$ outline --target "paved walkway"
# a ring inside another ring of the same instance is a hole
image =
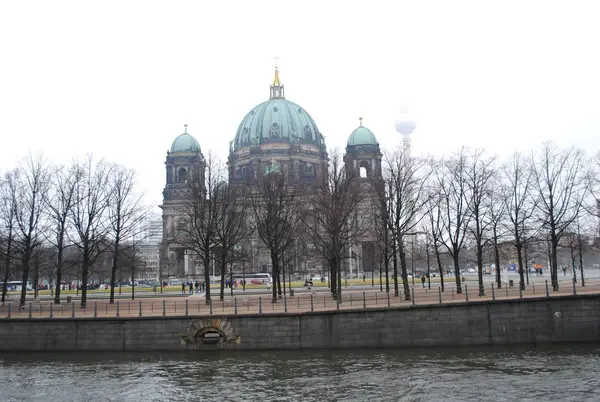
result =
[[[415,305],[431,305],[482,301],[540,297],[546,297],[546,283],[532,284],[523,292],[519,291],[518,286],[492,290],[491,284],[485,287],[485,295],[479,296],[477,284],[469,283],[463,290],[462,294],[457,293],[455,288],[448,288],[443,293],[439,287],[425,288],[419,286],[411,287],[411,300],[405,300],[402,285],[398,297],[394,296],[393,286],[390,295],[377,289],[366,290],[356,289],[344,289],[342,293],[343,301],[339,306],[327,291],[297,293],[292,297],[287,296],[272,303],[271,295],[251,293],[234,297],[228,296],[222,301],[214,293],[212,305],[207,304],[204,293],[193,294],[186,297],[145,298],[137,300],[119,300],[112,304],[105,300],[89,301],[86,307],[82,309],[78,302],[55,305],[48,301],[26,303],[23,308],[19,308],[17,303],[6,303],[0,307],[0,317],[8,317],[17,318],[58,318],[129,317],[202,315],[219,314],[254,314],[287,313],[357,309],[400,308]],[[600,280],[587,281],[585,288],[576,284],[575,294],[600,294]],[[559,292],[548,289],[550,297],[573,294],[573,286],[562,285]]]

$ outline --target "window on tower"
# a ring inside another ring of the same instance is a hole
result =
[[[371,166],[369,162],[367,161],[361,161],[359,167],[360,171],[359,172],[360,177],[363,178],[371,177]]]
[[[184,168],[180,168],[178,171],[178,182],[181,183],[187,183],[188,178],[187,175],[187,170]]]

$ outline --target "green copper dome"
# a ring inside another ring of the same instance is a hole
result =
[[[361,145],[379,145],[376,138],[372,131],[362,125],[362,118],[361,120],[361,125],[352,132],[348,139],[347,146]]]
[[[324,139],[311,116],[301,107],[295,103],[284,99],[284,87],[280,81],[278,72],[276,69],[274,81],[270,88],[271,92],[270,99],[254,107],[243,119],[238,128],[233,145],[235,150],[250,146],[259,146],[260,144],[284,142],[296,144],[301,143],[311,143],[323,150],[325,149]]]
[[[242,147],[272,142],[312,143],[320,147],[324,141],[312,117],[302,108],[298,105],[282,98],[274,98],[260,104],[251,110],[244,118],[240,124],[236,134],[234,145],[236,150]]]
[[[200,145],[194,137],[187,133],[187,124],[186,124],[185,132],[177,137],[173,142],[171,148],[170,152],[185,152],[200,153]]]

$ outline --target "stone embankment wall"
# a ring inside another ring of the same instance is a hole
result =
[[[600,341],[600,295],[582,295],[535,299],[464,303],[452,305],[423,306],[395,309],[359,310],[293,314],[230,316],[179,317],[71,319],[0,319],[0,352],[15,351],[137,351],[199,349],[287,349],[380,347],[527,344],[555,342],[581,342]],[[208,326],[223,327],[229,343],[205,345],[194,340],[200,328]]]

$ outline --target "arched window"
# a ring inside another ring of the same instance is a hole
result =
[[[366,161],[361,161],[359,165],[360,169],[360,177],[363,178],[371,177],[371,167],[370,162]]]
[[[187,170],[184,168],[180,168],[178,171],[178,182],[181,183],[186,183],[187,181]]]

